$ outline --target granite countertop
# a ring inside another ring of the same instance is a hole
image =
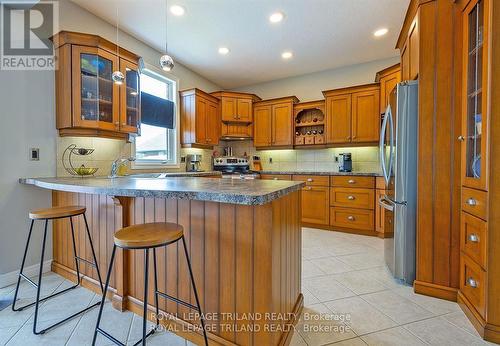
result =
[[[155,178],[119,177],[111,179],[106,177],[93,177],[89,178],[71,177],[63,177],[59,178],[19,178],[20,183],[36,186],[47,189],[71,192],[131,197],[148,197],[185,199],[247,205],[258,205],[265,204],[290,193],[301,189],[305,184],[301,182],[262,180],[240,180],[213,178],[177,177]]]
[[[304,170],[286,171],[268,171],[264,170],[258,172],[261,174],[266,174],[289,175],[319,175],[330,176],[334,175],[343,176],[373,176],[375,177],[382,176],[382,172],[349,172],[327,171]]]

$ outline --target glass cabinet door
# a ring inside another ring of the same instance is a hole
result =
[[[463,132],[459,139],[464,142],[463,147],[462,163],[463,185],[475,188],[486,189],[486,177],[485,173],[486,161],[487,109],[486,105],[487,65],[487,18],[485,8],[489,0],[479,0],[471,2],[464,11],[464,32],[466,36],[464,57],[464,99]]]
[[[74,88],[74,119],[76,126],[101,128],[111,130],[116,130],[117,125],[118,104],[117,99],[118,93],[111,76],[117,64],[115,56],[96,48],[75,46],[73,50],[74,77],[77,84]]]
[[[122,132],[137,133],[140,125],[140,79],[137,65],[121,58],[120,63],[120,68],[125,77],[125,82],[120,91],[121,104],[120,115],[120,129]]]

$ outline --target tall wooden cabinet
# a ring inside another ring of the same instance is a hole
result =
[[[293,105],[299,101],[295,96],[256,102],[254,105],[254,145],[256,148],[269,147],[293,147],[293,142],[292,132],[293,126]]]
[[[323,91],[326,101],[326,141],[328,144],[367,143],[373,143],[379,141],[380,121],[379,105],[380,101],[380,87],[378,83],[371,84],[348,88],[337,89],[328,91]]]
[[[219,102],[217,98],[198,89],[179,91],[180,99],[180,116],[181,122],[180,126],[181,134],[181,145],[184,147],[207,148],[211,148],[219,143],[220,133],[220,123]]]
[[[378,82],[380,85],[380,114],[384,114],[390,101],[390,96],[391,92],[394,88],[401,80],[401,72],[400,63],[399,63],[380,71],[376,75],[375,82]]]
[[[497,1],[487,0],[473,0],[465,4],[462,15],[463,32],[462,63],[462,134],[458,137],[462,150],[462,188],[460,236],[460,282],[458,300],[467,315],[481,335],[487,340],[500,343],[500,180],[499,176],[500,162],[500,107],[496,101],[500,96],[500,24],[498,20],[500,13],[500,5]]]
[[[116,45],[95,35],[63,31],[53,37],[58,64],[55,77],[56,83],[56,125],[60,135],[93,136],[99,136],[125,138],[130,134],[138,133],[140,126],[140,88],[138,68],[139,57],[132,53],[121,48],[116,49]],[[125,77],[125,81],[120,85],[114,83],[111,77],[115,70],[121,70]]]

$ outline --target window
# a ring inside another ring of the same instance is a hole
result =
[[[151,166],[157,167],[162,166],[176,165],[177,162],[176,120],[174,116],[174,129],[151,125],[141,122],[141,135],[136,137],[135,141],[134,152],[136,160],[134,163],[134,168],[143,168]],[[140,83],[141,93],[145,93],[167,100],[175,102],[176,88],[176,82],[150,70],[144,69],[140,76]]]

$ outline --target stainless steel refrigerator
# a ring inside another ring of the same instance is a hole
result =
[[[386,264],[396,279],[401,280],[407,284],[412,285],[415,279],[416,265],[415,255],[416,251],[416,220],[417,186],[418,115],[418,81],[406,81],[398,84],[391,93],[390,101],[384,116],[380,137],[380,158],[382,170],[386,184],[386,195],[382,196],[378,202],[384,209],[384,235],[387,231],[388,237],[384,239],[384,253]]]

